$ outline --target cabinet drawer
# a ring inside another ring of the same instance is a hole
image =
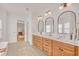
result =
[[[43,44],[47,45],[51,45],[51,40],[47,39],[49,40],[45,39],[43,39]]]
[[[43,38],[43,51],[48,55],[52,55],[52,40],[51,39]]]
[[[47,44],[43,44],[43,48],[44,47],[48,48],[50,46]]]
[[[74,54],[75,56],[74,51],[70,51],[66,49],[63,49],[63,56],[74,56]]]
[[[49,49],[45,47],[44,46],[43,50],[49,51]]]
[[[42,39],[38,39],[37,42],[40,43],[42,42]]]
[[[70,44],[60,42],[56,41],[53,42],[53,43],[55,46],[59,46],[63,48],[64,49],[66,49],[70,51],[74,51],[75,46]]]
[[[53,41],[53,55],[58,56],[74,56],[75,54],[75,47],[72,45],[60,42],[56,41]]]
[[[44,47],[43,48],[44,53],[48,54],[49,49]]]

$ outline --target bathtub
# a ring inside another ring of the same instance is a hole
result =
[[[8,52],[8,42],[0,42],[0,56],[6,56]]]

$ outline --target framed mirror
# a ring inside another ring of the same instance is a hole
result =
[[[50,35],[53,33],[54,33],[54,21],[53,17],[49,17],[45,19],[45,32]]]
[[[77,23],[77,40],[79,40],[79,23]]]
[[[72,11],[66,11],[62,13],[61,13],[58,18],[58,27],[57,25],[58,29],[59,30],[57,30],[59,34],[70,34],[71,35],[76,34],[76,14]]]
[[[41,20],[39,20],[38,23],[38,31],[41,35],[44,30],[44,22]]]

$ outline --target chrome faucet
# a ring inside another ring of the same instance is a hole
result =
[[[70,35],[70,40],[72,40],[73,36],[72,37],[72,32]]]

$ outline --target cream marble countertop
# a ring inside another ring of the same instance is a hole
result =
[[[79,41],[77,40],[64,39],[63,37],[63,39],[57,38],[58,37],[51,35],[53,36],[43,35],[45,34],[41,35],[38,33],[33,33],[33,35],[35,35],[46,38],[53,40],[59,41],[64,43],[71,44],[77,46],[79,46]]]

